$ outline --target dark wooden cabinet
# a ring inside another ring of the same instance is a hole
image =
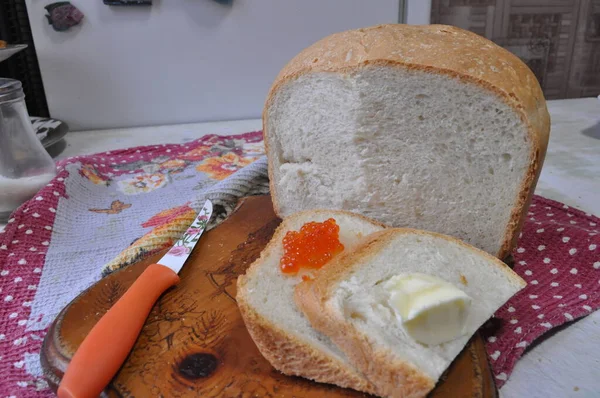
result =
[[[519,56],[533,71],[538,78],[547,99],[571,98],[597,96],[600,92],[600,0],[432,0],[431,23],[440,23],[458,26],[486,37]]]

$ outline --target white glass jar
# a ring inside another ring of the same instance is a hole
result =
[[[55,164],[36,136],[31,123],[25,103],[21,82],[10,79],[0,78],[0,221],[6,221],[11,213],[24,202],[31,198],[57,174]]]

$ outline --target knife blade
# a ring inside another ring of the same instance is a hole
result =
[[[178,274],[205,230],[212,214],[213,206],[208,199],[195,219],[182,236],[157,263],[149,265],[123,295],[102,317],[91,330],[77,350],[66,370],[57,392],[58,398],[97,398],[121,367],[135,343],[148,315],[156,301],[165,290],[179,282]]]

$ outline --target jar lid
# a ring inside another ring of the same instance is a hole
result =
[[[5,78],[0,78],[0,102],[16,100],[24,98],[24,95],[22,89],[22,83],[17,80]]]

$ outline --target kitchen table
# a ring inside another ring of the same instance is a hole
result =
[[[548,105],[552,121],[552,129],[544,167],[535,193],[559,201],[593,214],[600,215],[600,101],[596,98],[548,101]],[[582,319],[552,332],[538,344],[534,345],[517,364],[511,377],[500,392],[503,398],[523,397],[596,397],[600,395],[600,310]],[[55,158],[59,160],[67,157],[136,146],[187,142],[206,134],[226,135],[258,130],[262,127],[259,119],[249,120],[105,130],[82,131],[70,133],[66,138],[66,146]]]

